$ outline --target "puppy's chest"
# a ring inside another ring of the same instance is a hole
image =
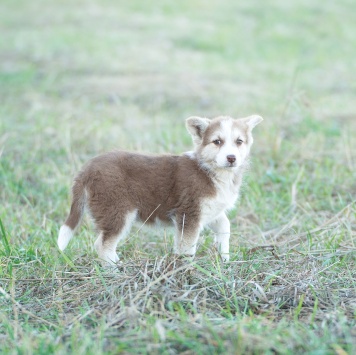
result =
[[[228,185],[217,188],[217,194],[213,197],[203,199],[201,203],[201,218],[203,224],[209,223],[214,219],[222,212],[229,209],[233,208],[236,201],[239,193],[239,189],[235,186]]]

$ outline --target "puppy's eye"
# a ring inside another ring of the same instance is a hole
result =
[[[217,139],[213,141],[214,144],[218,146],[220,146],[222,144],[222,140],[218,139]]]
[[[237,138],[236,143],[239,147],[243,142],[243,140],[239,139],[238,140]]]

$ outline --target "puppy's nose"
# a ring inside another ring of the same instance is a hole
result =
[[[227,161],[232,164],[233,163],[236,161],[236,156],[234,155],[227,155]]]

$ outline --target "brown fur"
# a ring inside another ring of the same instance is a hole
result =
[[[171,222],[172,217],[176,218],[178,230],[182,230],[184,217],[184,233],[188,233],[192,229],[198,228],[200,208],[200,200],[205,197],[214,196],[215,188],[206,171],[202,170],[196,161],[186,156],[175,156],[171,155],[151,156],[125,152],[111,152],[99,156],[91,160],[83,170],[78,174],[73,187],[73,200],[70,213],[65,223],[74,230],[80,220],[84,190],[87,195],[87,203],[91,214],[99,230],[103,232],[103,239],[104,243],[111,238],[115,238],[123,226],[127,212],[134,211],[139,205],[138,216],[142,222],[151,223],[157,218],[164,222]],[[141,184],[143,176],[145,183]]]

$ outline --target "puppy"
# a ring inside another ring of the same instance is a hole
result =
[[[239,119],[223,116],[212,119],[197,117],[191,117],[186,120],[186,126],[193,139],[195,150],[181,155],[162,155],[154,156],[118,151],[107,153],[96,157],[90,161],[76,177],[72,191],[73,198],[69,215],[59,232],[58,245],[60,250],[64,250],[81,220],[85,207],[89,211],[100,233],[94,245],[100,258],[110,265],[119,261],[116,251],[117,244],[126,237],[134,221],[150,224],[157,222],[173,225],[175,229],[174,252],[181,255],[195,255],[200,231],[207,225],[213,230],[216,245],[224,260],[229,261],[230,223],[225,212],[233,207],[238,197],[244,171],[247,165],[249,153],[253,142],[252,129],[263,120],[260,116],[253,115],[248,117]]]

